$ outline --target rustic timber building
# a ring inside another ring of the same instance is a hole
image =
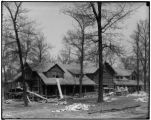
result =
[[[79,85],[80,69],[80,65],[78,64],[57,64],[59,63],[54,64],[50,63],[40,64],[39,65],[35,67],[31,66],[27,63],[25,65],[25,69],[26,73],[25,77],[28,89],[37,93],[48,97],[55,95],[53,96],[59,95],[57,86],[56,79],[59,79],[62,91],[64,95],[72,95],[75,93],[79,93]],[[103,66],[103,87],[112,88],[116,88],[117,86],[124,87],[126,86],[132,88],[136,88],[137,84],[136,79],[135,81],[136,76],[135,72],[123,72],[123,70],[121,70],[113,69],[109,64],[105,62]],[[84,74],[82,84],[82,91],[83,93],[87,92],[91,92],[95,91],[98,85],[98,80],[99,70],[96,66],[92,65],[88,65],[84,66]],[[17,85],[15,86],[19,86],[22,81],[22,76],[20,72],[13,80],[12,83]],[[140,86],[142,86],[142,82],[140,80]]]
[[[80,72],[80,68],[79,64],[72,64],[68,65],[62,64],[55,64],[49,63],[41,64],[35,67],[33,67],[26,63],[25,65],[26,77],[25,77],[27,84],[28,89],[32,91],[36,92],[42,95],[49,96],[54,95],[58,95],[58,90],[56,82],[56,79],[59,79],[61,87],[63,94],[68,95],[70,95],[74,93],[78,93],[79,91],[79,82]],[[94,66],[88,66],[84,67],[84,74],[82,84],[82,91],[85,92],[93,92],[98,84],[98,68]],[[105,63],[104,66],[104,78],[103,85],[109,87],[114,87],[113,76],[114,76],[114,72],[109,65],[110,64]],[[20,72],[14,79],[12,83],[16,83],[17,87],[19,82],[20,84],[22,81],[22,77]]]
[[[103,87],[114,88],[114,78],[115,72],[111,66],[107,63],[105,62],[103,66]],[[85,70],[85,74],[98,85],[99,81],[99,68],[97,67],[91,66],[93,67],[89,67]]]
[[[137,74],[135,70],[128,70],[121,68],[114,68],[116,74],[115,75],[114,83],[116,88],[117,86],[120,87],[128,87],[130,93],[131,92],[135,92],[137,89]],[[139,81],[139,89],[141,90],[143,86],[143,83],[141,79]]]

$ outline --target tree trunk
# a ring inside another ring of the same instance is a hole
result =
[[[5,87],[6,83],[6,79],[7,81],[6,74],[5,66],[4,64],[3,69],[4,71],[2,79],[2,100],[4,100],[6,99],[5,89],[6,85]],[[3,102],[4,102],[5,101],[3,101]]]
[[[81,44],[82,42],[81,46],[82,45],[81,53],[80,62],[80,77],[79,82],[80,84],[79,97],[82,97],[82,86],[83,72],[83,68],[84,54],[84,38],[85,40],[84,35],[84,29],[82,29],[82,39]]]
[[[98,17],[97,21],[98,27],[98,42],[99,40],[98,45],[99,59],[99,80],[98,95],[98,102],[103,102],[103,65],[102,50],[102,34],[101,19],[101,10],[102,2],[98,2]]]
[[[147,87],[146,82],[146,68],[145,65],[143,71],[144,69],[144,91],[146,91],[146,85]],[[145,62],[144,65],[146,64]],[[146,60],[145,59],[145,61],[146,61]]]
[[[148,75],[148,80],[147,78],[148,82],[148,120],[150,116],[150,74],[149,72]],[[150,55],[148,58],[148,67],[150,64]],[[148,71],[150,72],[150,70]],[[149,35],[150,35],[150,34],[149,33]]]
[[[145,37],[145,55],[144,68],[144,91],[146,91],[146,85],[147,87],[146,82],[147,84],[146,79],[146,73],[147,69],[146,65],[147,61],[147,41]]]
[[[23,86],[23,96],[24,102],[24,106],[28,106],[28,102],[27,95],[26,90],[27,92],[26,88],[25,79],[25,74],[23,62],[22,58],[22,54],[21,47],[18,35],[18,32],[16,26],[16,21],[13,21],[15,34],[18,47],[18,50],[20,62],[22,74]]]
[[[139,35],[137,35],[136,43],[137,49],[137,91],[139,95]],[[139,27],[138,28],[139,30]]]

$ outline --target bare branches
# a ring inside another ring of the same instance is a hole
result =
[[[15,8],[14,9],[16,10],[13,16],[13,10],[12,9],[14,8],[10,8],[14,5],[12,5],[13,3],[12,4],[8,2],[3,2],[3,4],[7,9],[9,11],[10,15],[14,22],[17,20],[17,16],[18,16],[21,8],[22,2],[14,2]]]
[[[96,19],[98,22],[98,15],[96,11],[95,6],[93,2],[90,2],[90,4],[91,6]]]
[[[143,20],[145,21],[141,21],[137,24],[137,28],[136,30],[132,36],[132,37],[134,41],[133,46],[133,51],[135,55],[136,53],[137,61],[137,68],[138,70],[138,66],[141,65],[140,69],[141,68],[142,68],[144,76],[144,90],[146,90],[146,86],[147,74],[149,72],[147,67],[149,66],[149,52],[148,54],[149,48],[149,31],[148,27],[149,25],[148,20]],[[139,62],[140,60],[140,64]],[[139,73],[139,70],[138,71]]]

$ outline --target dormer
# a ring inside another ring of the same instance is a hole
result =
[[[51,67],[48,71],[44,72],[45,76],[49,78],[64,78],[64,73],[65,73],[63,69],[57,64],[55,64],[55,65]]]

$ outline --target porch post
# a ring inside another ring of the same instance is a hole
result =
[[[86,85],[85,87],[85,95],[86,93]]]
[[[47,98],[47,85],[45,85],[45,95]]]
[[[64,86],[64,95],[66,95],[66,86]]]

